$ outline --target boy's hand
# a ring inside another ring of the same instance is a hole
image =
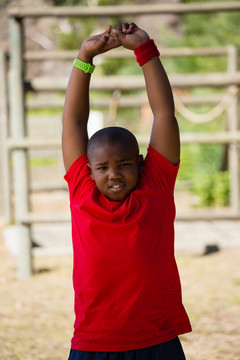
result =
[[[149,35],[143,30],[138,27],[135,23],[127,24],[129,23],[125,23],[121,25],[116,29],[113,29],[112,33],[116,36],[121,45],[128,49],[133,50],[134,50],[139,46],[150,39]]]
[[[87,62],[91,62],[94,56],[101,54],[112,49],[120,46],[121,44],[118,38],[115,33],[111,33],[111,26],[109,25],[105,31],[106,32],[100,33],[102,34],[95,35],[85,40],[82,45],[78,55],[79,55],[80,59]]]

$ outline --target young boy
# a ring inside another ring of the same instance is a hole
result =
[[[69,187],[72,222],[73,251],[74,255],[73,280],[75,293],[75,313],[76,317],[69,360],[125,359],[150,360],[181,360],[186,359],[177,335],[192,331],[182,302],[180,281],[174,255],[174,229],[175,209],[173,193],[179,165],[180,146],[178,125],[174,115],[174,106],[171,88],[166,74],[160,61],[157,48],[146,32],[134,25],[125,23],[116,29],[107,28],[104,33],[88,38],[82,45],[72,71],[68,86],[63,116],[63,155],[66,172],[65,178]],[[135,136],[127,130],[119,127],[111,127],[100,130],[88,141],[87,124],[89,113],[89,87],[93,57],[121,45],[126,48],[134,51],[137,61],[142,68],[145,79],[147,92],[154,118],[150,143],[145,161],[140,154]]]

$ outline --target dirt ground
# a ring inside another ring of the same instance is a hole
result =
[[[66,360],[68,356],[73,322],[73,295],[71,278],[72,266],[71,256],[51,257],[36,257],[34,261],[35,275],[27,280],[18,280],[16,276],[16,258],[7,251],[1,236],[0,245],[0,273],[0,360]],[[184,303],[191,320],[193,332],[182,336],[181,340],[188,360],[240,360],[240,248],[233,249],[223,249],[216,253],[205,256],[201,254],[182,251],[176,254],[182,281]]]

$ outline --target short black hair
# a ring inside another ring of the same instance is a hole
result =
[[[88,159],[90,158],[92,153],[100,147],[104,145],[108,145],[121,144],[125,146],[129,146],[132,149],[136,151],[136,155],[139,155],[139,146],[136,137],[128,130],[124,128],[115,126],[111,126],[113,127],[106,127],[100,130],[93,134],[91,138],[89,139],[87,147],[87,153]]]

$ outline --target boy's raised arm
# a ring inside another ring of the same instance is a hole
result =
[[[151,146],[166,158],[173,164],[177,164],[180,159],[180,143],[178,123],[175,117],[174,102],[171,88],[169,81],[159,57],[154,57],[149,62],[145,63],[142,67],[145,79],[147,92],[150,105],[152,109],[154,117],[150,141]]]
[[[172,90],[168,78],[161,62],[158,56],[155,56],[141,66],[144,74],[149,102],[153,113],[154,119],[151,136],[150,143],[153,148],[174,164],[178,164],[180,157],[180,144],[178,124],[176,120]],[[148,34],[133,24],[124,24],[116,30],[116,34],[123,46],[129,49],[134,50],[149,40]]]
[[[71,164],[80,156],[86,152],[88,140],[87,128],[87,124],[89,116],[89,87],[91,74],[83,71],[74,66],[71,73],[67,89],[63,114],[62,148],[64,164],[66,171],[70,168]],[[77,57],[82,61],[91,65],[92,63],[94,56],[105,52],[115,47],[121,46],[115,35],[111,35],[111,26],[108,26],[105,32],[101,34],[93,36],[84,41],[79,52]]]

